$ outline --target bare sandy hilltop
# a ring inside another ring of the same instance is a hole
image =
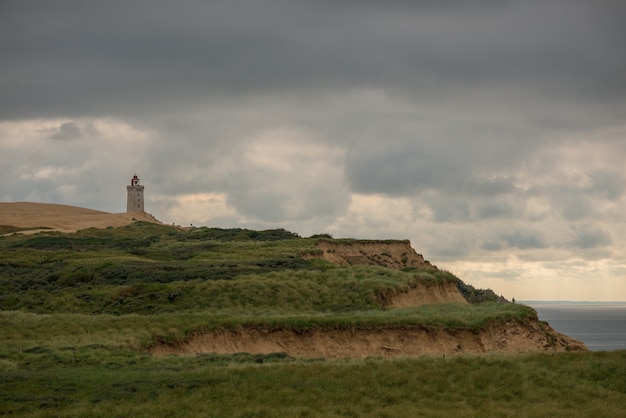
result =
[[[0,202],[0,227],[3,233],[19,232],[24,233],[35,233],[44,230],[48,231],[73,232],[92,227],[98,228],[117,227],[126,225],[136,221],[159,222],[149,214],[141,212],[125,213],[111,213],[73,206],[57,204],[25,202]]]

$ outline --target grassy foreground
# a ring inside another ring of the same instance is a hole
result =
[[[108,416],[129,417],[181,416],[190,417],[329,417],[501,416],[540,417],[568,416],[621,417],[626,399],[626,351],[606,353],[573,353],[506,356],[496,355],[485,356],[400,358],[391,360],[371,359],[360,361],[307,361],[288,359],[279,355],[255,356],[241,354],[228,356],[209,355],[169,357],[156,357],[135,353],[101,356],[93,364],[67,359],[47,365],[36,361],[30,364],[5,365],[0,382],[0,415],[46,417]]]
[[[439,318],[459,316],[465,322],[458,327],[475,325],[494,314],[495,305],[471,306],[433,306],[388,312],[320,315],[305,325],[290,317],[263,318],[218,316],[200,313],[193,314],[131,315],[39,314],[19,312],[0,312],[0,416],[51,417],[153,417],[157,416],[212,417],[407,417],[424,416],[459,417],[465,416],[540,417],[570,416],[621,417],[626,399],[626,351],[546,354],[461,356],[427,356],[411,358],[349,360],[295,359],[280,353],[257,355],[242,353],[229,355],[205,354],[190,356],[152,356],[143,348],[157,340],[178,341],[200,327],[224,327],[265,321],[263,326],[296,327],[374,326],[371,321],[412,320],[438,326]]]

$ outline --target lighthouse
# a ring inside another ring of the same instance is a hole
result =
[[[130,186],[127,186],[127,212],[144,212],[144,195],[143,197],[144,186],[140,184],[140,180],[136,174],[135,174],[131,180]]]

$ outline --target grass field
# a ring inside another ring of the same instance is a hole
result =
[[[620,352],[426,357],[354,360],[294,359],[283,353],[175,356],[151,356],[146,349],[157,342],[177,343],[192,335],[215,329],[246,327],[290,330],[400,327],[418,324],[425,328],[480,329],[493,322],[536,318],[533,309],[513,303],[446,304],[389,310],[380,304],[381,296],[401,292],[419,283],[428,286],[460,280],[450,273],[437,270],[398,271],[372,266],[338,267],[320,260],[304,260],[301,255],[314,250],[316,238],[303,238],[284,230],[259,231],[200,228],[184,231],[158,225],[139,223],[127,227],[103,230],[89,229],[74,234],[48,233],[0,237],[0,416],[129,416],[299,417],[530,416],[622,416],[626,399],[626,352]]]
[[[170,416],[209,417],[324,417],[504,416],[537,417],[571,416],[621,417],[626,396],[626,352],[579,353],[404,358],[335,361],[290,359],[279,355],[212,355],[157,357],[131,352],[103,352],[95,345],[90,352],[74,358],[70,349],[59,355],[32,352],[33,361],[16,364],[4,362],[0,384],[0,414],[20,416],[115,416],[138,417]]]

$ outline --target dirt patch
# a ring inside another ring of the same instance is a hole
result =
[[[347,241],[330,241],[322,240],[316,246],[316,250],[309,254],[305,255],[305,258],[320,258],[335,264],[343,266],[356,265],[376,265],[398,270],[400,269],[413,267],[420,268],[436,268],[421,255],[416,253],[408,240],[404,241],[379,241],[369,240]]]
[[[386,307],[397,308],[401,308],[414,307],[429,304],[451,303],[468,304],[468,303],[459,291],[455,283],[449,282],[441,284],[429,286],[419,283],[405,292],[397,293],[392,296],[389,301],[382,301],[382,305]]]
[[[91,227],[99,228],[116,227],[127,225],[136,221],[142,221],[160,223],[149,214],[141,212],[129,213],[111,213],[66,205],[23,202],[15,203],[0,203],[0,225],[8,225],[21,228],[34,228],[26,231],[20,231],[20,233],[34,233],[44,231],[74,232]],[[37,229],[44,226],[49,229]]]
[[[513,353],[534,352],[587,351],[585,344],[558,333],[549,327],[544,328],[535,321],[520,323],[515,320],[489,326],[486,330],[475,331],[471,330],[431,329],[417,326],[398,329],[383,329],[361,330],[357,329],[313,330],[298,332],[286,330],[266,330],[245,328],[233,330],[222,330],[195,336],[187,341],[177,345],[156,345],[149,350],[156,355],[189,355],[205,353],[233,354],[243,352],[254,354],[265,354],[281,352],[295,358],[363,358],[371,356],[384,357],[450,354],[501,352]]]

